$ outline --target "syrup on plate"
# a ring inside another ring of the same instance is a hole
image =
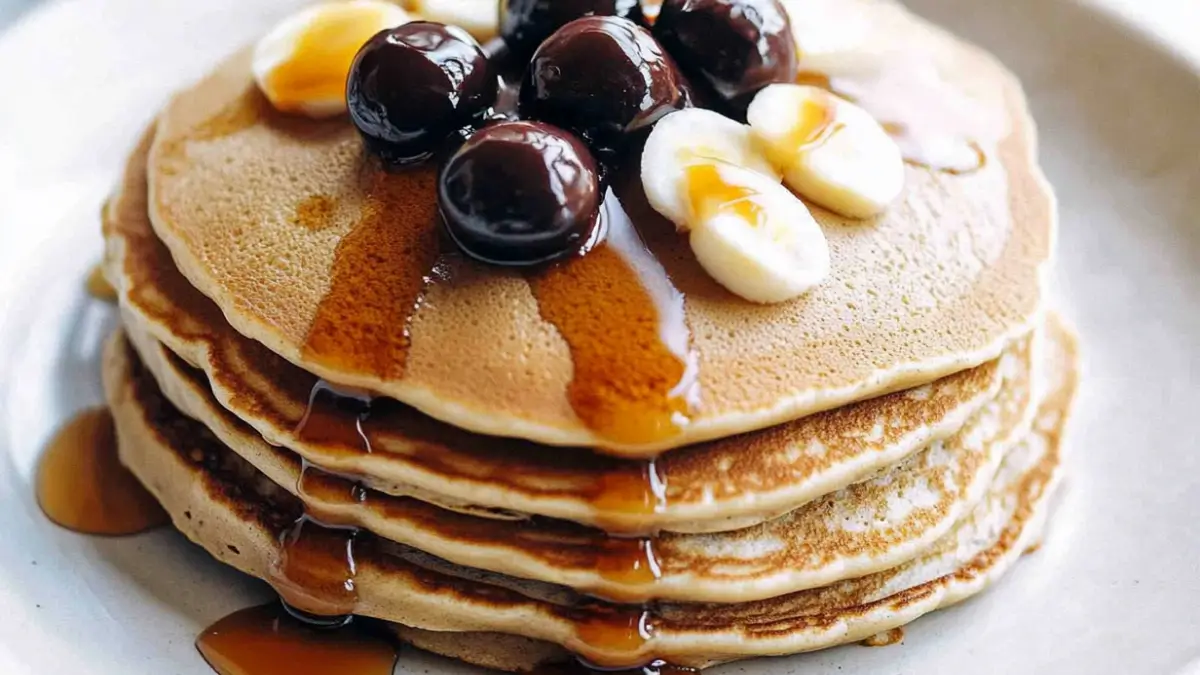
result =
[[[107,408],[92,408],[79,413],[59,429],[46,448],[39,462],[36,479],[37,502],[49,519],[63,527],[80,533],[111,536],[135,534],[168,523],[169,519],[156,500],[119,461],[113,420]]]
[[[357,620],[338,628],[324,628],[299,620],[279,602],[238,611],[218,621],[201,633],[196,642],[197,649],[213,669],[220,675],[392,675],[399,652],[395,642],[361,627]]]

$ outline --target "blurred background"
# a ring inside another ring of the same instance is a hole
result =
[[[38,0],[0,0],[0,27],[5,26],[24,10],[33,5]]]
[[[1079,2],[1104,6],[1119,13],[1143,28],[1164,38],[1176,49],[1200,64],[1200,0],[1074,0]],[[24,12],[46,0],[0,0],[0,32]],[[930,4],[931,0],[900,0],[920,11],[922,5]],[[160,0],[164,2],[179,2],[184,0]],[[939,1],[932,4],[944,4]]]

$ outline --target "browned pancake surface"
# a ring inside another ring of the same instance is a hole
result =
[[[202,377],[190,376],[186,367],[160,345],[126,329],[144,366],[160,383],[165,396],[185,414],[203,423],[225,444],[273,481],[301,498],[309,512],[323,522],[359,527],[458,564],[569,587],[579,591],[624,602],[658,600],[736,602],[762,599],[892,567],[915,556],[952,527],[982,497],[1005,452],[1024,435],[1036,404],[1033,381],[1043,369],[1029,349],[1005,357],[1006,387],[954,436],[930,444],[926,449],[867,480],[825,496],[788,513],[755,526],[704,535],[664,533],[654,537],[613,537],[599,530],[545,518],[508,519],[471,504],[446,503],[437,496],[412,490],[399,497],[367,488],[371,483],[324,471],[273,445],[213,401]]]
[[[588,600],[562,588],[456,566],[417,551],[360,535],[351,550],[337,536],[311,553],[334,561],[353,549],[352,585],[353,601],[338,607],[427,630],[501,632],[559,644],[602,664],[625,665],[661,658],[683,665],[705,665],[748,656],[808,651],[867,637],[979,592],[1011,565],[1024,549],[1037,541],[1047,499],[1058,478],[1060,434],[1076,384],[1074,343],[1060,330],[1052,349],[1050,386],[1033,433],[1008,455],[987,497],[958,526],[918,558],[893,569],[825,587],[756,602],[727,605],[701,604],[661,604],[645,610]],[[116,419],[122,459],[163,504],[181,530],[223,560],[257,576],[277,580],[279,561],[297,550],[281,535],[301,512],[296,501],[215,440],[204,427],[180,415],[150,387],[138,386],[137,364],[122,341],[115,340],[106,354],[106,391]],[[652,623],[651,638],[634,640],[627,631],[640,620]]]
[[[620,454],[646,456],[665,448],[766,426],[883,392],[919,384],[994,358],[1012,338],[1027,331],[1040,305],[1040,267],[1049,254],[1053,216],[1050,194],[1034,163],[1032,133],[1018,85],[993,60],[898,12],[880,12],[877,30],[897,47],[929,52],[952,84],[981,96],[990,109],[1006,111],[1012,129],[980,171],[961,176],[909,166],[905,194],[883,218],[853,223],[815,209],[832,248],[833,271],[826,283],[802,299],[763,307],[733,297],[703,273],[681,237],[646,205],[634,174],[614,181],[627,212],[685,301],[685,322],[699,370],[689,424],[642,435],[596,426],[605,405],[630,398],[614,410],[658,410],[677,369],[650,334],[637,292],[599,292],[629,286],[597,257],[565,266],[566,292],[547,288],[558,271],[533,278],[465,262],[439,242],[432,169],[423,168],[385,176],[364,152],[346,120],[318,122],[275,114],[253,87],[245,52],[229,60],[203,82],[177,95],[163,114],[150,165],[150,215],[186,278],[214,300],[235,328],[305,369],[339,383],[384,393],[463,428],[551,443],[603,447]]]

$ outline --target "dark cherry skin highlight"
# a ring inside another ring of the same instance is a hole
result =
[[[644,21],[639,0],[500,0],[500,34],[511,50],[522,58],[528,59],[542,42],[563,26],[576,19],[587,16],[614,16],[628,19],[640,23]]]
[[[390,165],[402,165],[423,161],[436,153],[458,130],[480,123],[489,113],[497,98],[498,80],[478,43],[462,29],[433,22],[417,21],[379,32],[363,46],[354,60],[347,83],[347,100],[351,119],[362,135],[368,148]]]
[[[615,17],[587,17],[570,22],[544,42],[533,56],[520,92],[520,113],[522,117],[544,121],[569,130],[583,137],[595,152],[605,156],[618,151],[640,132],[647,130],[663,116],[691,105],[687,87],[674,61],[646,29],[629,20]]]
[[[798,50],[787,12],[778,0],[665,0],[653,30],[655,36],[692,80],[703,84],[736,110],[744,109],[757,91],[770,84],[795,82],[797,72]]]
[[[441,170],[438,188],[439,205],[449,234],[465,254],[488,263],[513,266],[536,265],[580,251],[590,241],[597,225],[600,201],[599,168],[584,144],[570,133],[544,123],[525,121],[498,121],[481,128],[448,159]]]

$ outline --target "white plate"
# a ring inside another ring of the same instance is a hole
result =
[[[724,673],[1147,673],[1200,673],[1200,449],[1194,429],[1200,406],[1200,77],[1167,49],[1107,16],[1067,0],[917,0],[916,8],[997,52],[1026,82],[1041,129],[1043,163],[1062,200],[1060,296],[1085,337],[1086,379],[1072,434],[1069,482],[1044,548],[1023,562],[993,593],[913,624],[903,645],[875,650],[854,646],[812,655],[726,667]],[[171,531],[109,541],[61,532],[42,518],[32,498],[31,479],[36,456],[54,428],[75,410],[98,401],[97,348],[114,321],[112,310],[84,296],[81,279],[100,254],[97,211],[128,146],[169,90],[200,74],[215,58],[254,35],[291,0],[77,0],[55,3],[29,16],[0,41],[0,514],[0,673],[208,674],[191,641],[200,629],[224,614],[267,596],[263,588],[216,564]],[[407,653],[397,672],[462,672],[462,667]]]

